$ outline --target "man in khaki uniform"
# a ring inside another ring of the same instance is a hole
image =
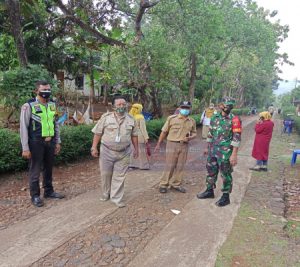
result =
[[[99,157],[100,168],[102,184],[102,196],[101,200],[105,201],[109,199],[119,207],[126,207],[122,200],[124,193],[124,186],[125,176],[129,166],[130,156],[131,151],[130,144],[132,143],[134,147],[133,155],[136,159],[138,156],[138,134],[136,124],[134,118],[126,112],[127,108],[127,102],[123,96],[116,96],[113,100],[114,112],[109,112],[104,114],[92,130],[94,134],[93,142],[91,150],[92,157]],[[101,142],[100,149],[100,156],[97,147],[99,142]]]
[[[183,101],[180,105],[180,109],[179,114],[170,116],[168,117],[166,122],[163,127],[157,144],[154,151],[155,152],[159,150],[161,144],[165,137],[167,137],[166,154],[166,166],[160,181],[159,190],[160,193],[166,193],[168,187],[173,188],[181,193],[185,193],[186,189],[182,185],[183,172],[185,163],[187,158],[189,141],[195,138],[197,134],[196,131],[196,121],[189,116],[191,109],[191,103],[188,101]]]

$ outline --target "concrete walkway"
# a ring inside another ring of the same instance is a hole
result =
[[[25,266],[30,265],[67,241],[84,229],[95,223],[114,211],[117,207],[109,202],[100,202],[99,197],[100,193],[98,189],[86,193],[67,201],[61,202],[61,204],[51,208],[25,221],[15,224],[8,228],[0,231],[0,267],[8,267]],[[125,201],[128,201],[143,191],[153,186],[159,182],[159,175],[153,175],[149,172],[144,174],[143,186],[140,186],[140,177],[134,176],[130,177],[126,181],[125,189],[126,195]]]
[[[213,266],[217,252],[230,230],[250,178],[248,170],[249,161],[240,157],[239,164],[234,173],[234,188],[232,196],[232,204],[224,208],[217,208],[214,204],[215,200],[202,200],[194,199],[188,203],[183,211],[170,222],[161,233],[148,244],[142,253],[135,258],[130,266],[203,266]],[[88,227],[114,211],[116,207],[108,202],[99,202],[99,189],[78,196],[46,210],[38,215],[0,231],[0,266],[6,267],[13,266],[29,266]],[[126,197],[124,201],[128,201],[144,191],[152,187],[159,182],[161,172],[157,169],[164,163],[158,162],[151,172],[144,172],[142,185],[139,175],[128,175],[125,186]],[[244,124],[245,128],[252,120],[248,120]],[[241,153],[251,155],[245,149]],[[217,198],[221,193],[217,191]]]
[[[196,197],[185,206],[184,210],[171,221],[144,249],[129,265],[129,267],[161,267],[165,266],[180,267],[211,267],[215,266],[215,262],[218,251],[225,240],[231,229],[247,187],[251,177],[250,171],[248,170],[252,163],[251,159],[240,156],[238,164],[233,173],[234,184],[231,196],[231,204],[222,208],[216,206],[215,202],[219,199],[222,194],[220,191],[221,185],[221,180],[219,177],[215,199],[199,200]],[[252,144],[252,140],[248,140],[241,151],[242,154],[251,155]]]

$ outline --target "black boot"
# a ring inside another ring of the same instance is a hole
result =
[[[222,197],[216,202],[216,205],[220,207],[226,206],[226,205],[230,204],[230,202],[229,193],[223,193]]]
[[[205,189],[207,190],[202,193],[198,193],[197,196],[197,198],[202,199],[210,198],[214,198],[214,190],[212,189]]]

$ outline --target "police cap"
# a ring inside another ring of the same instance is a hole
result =
[[[189,101],[183,101],[180,103],[180,107],[187,107],[191,108],[192,106],[191,102]]]

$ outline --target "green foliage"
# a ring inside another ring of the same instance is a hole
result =
[[[242,108],[240,109],[232,109],[232,113],[235,115],[241,116],[242,115],[248,115],[249,109],[250,108]]]
[[[7,129],[0,129],[0,144],[1,142],[0,151],[0,173],[5,172],[12,171],[16,171],[24,169],[27,165],[26,161],[22,159],[21,155],[22,151],[21,147],[20,138],[18,134],[17,133]]]
[[[224,95],[237,96],[238,107],[251,106],[264,106],[274,101],[272,91],[276,89],[279,70],[278,66],[288,62],[287,55],[278,53],[278,42],[282,42],[287,37],[288,27],[280,25],[278,21],[272,22],[268,19],[277,15],[259,7],[254,1],[237,1],[233,0],[219,1],[210,0],[184,1],[157,1],[157,5],[145,10],[142,22],[142,37],[138,42],[134,28],[136,15],[140,6],[138,1],[117,0],[83,5],[78,0],[64,3],[82,23],[93,26],[91,30],[127,43],[123,48],[106,44],[90,32],[83,29],[71,19],[60,12],[55,1],[35,1],[33,5],[27,5],[25,1],[21,1],[21,21],[28,59],[31,64],[41,64],[54,74],[60,69],[65,69],[70,77],[80,73],[93,73],[92,78],[98,81],[97,88],[105,85],[109,88],[128,88],[132,97],[138,97],[146,109],[158,112],[160,104],[177,104],[189,95],[207,103],[213,99],[220,100]],[[5,40],[13,41],[7,20],[7,10],[3,9],[0,13],[0,31],[6,35]],[[0,39],[0,59],[8,56],[16,61],[17,55],[7,51],[15,51],[11,43],[6,51]],[[191,58],[196,59],[193,65]],[[116,7],[125,12],[119,12]],[[191,70],[195,69],[194,76]]]
[[[61,152],[56,158],[56,163],[65,162],[69,162],[80,158],[86,156],[90,154],[90,150],[92,143],[93,134],[91,131],[93,126],[87,125],[81,125],[79,126],[65,126],[61,127],[61,133],[62,147]]]
[[[290,116],[290,114],[293,118],[297,115],[296,114],[295,112],[296,108],[290,105],[288,106],[283,106],[282,109],[282,115],[284,119],[286,116]]]
[[[294,119],[295,123],[295,127],[299,135],[300,135],[300,117],[295,117]]]
[[[62,148],[60,153],[55,160],[56,164],[70,162],[90,155],[90,149],[92,144],[93,134],[91,131],[94,125],[81,125],[79,126],[65,126],[61,127],[61,132]],[[21,158],[21,147],[19,134],[10,130],[4,129],[0,129],[0,141],[2,145],[0,147],[0,172],[16,171],[25,169],[27,165],[26,161]],[[165,119],[160,119],[156,120],[152,120],[146,123],[147,129],[150,139],[157,139],[161,133],[161,129],[165,123]],[[197,118],[198,122],[201,119]]]
[[[18,63],[17,52],[15,46],[13,37],[7,34],[1,34],[0,37],[0,71],[5,71],[10,69],[15,68],[18,66],[19,62]]]
[[[298,239],[299,241],[300,235],[300,222],[294,221],[288,221],[286,225],[284,226],[284,230],[285,230],[289,237],[296,239]]]
[[[21,107],[28,99],[32,98],[35,87],[35,82],[39,80],[48,80],[54,90],[54,92],[57,87],[56,82],[50,75],[42,66],[36,65],[29,65],[28,68],[23,68],[19,67],[15,69],[9,70],[4,72],[2,80],[0,82],[0,96],[3,100],[4,106],[12,110],[19,110]]]
[[[161,130],[166,120],[164,119],[157,119],[153,120],[146,122],[146,126],[148,134],[150,139],[158,139],[159,136],[161,132]]]

